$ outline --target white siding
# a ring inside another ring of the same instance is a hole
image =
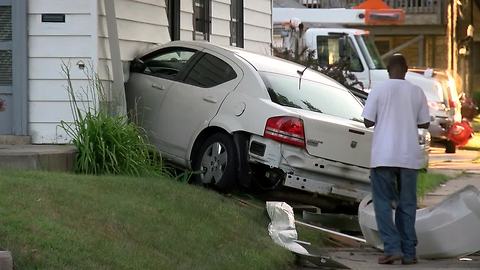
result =
[[[272,31],[272,0],[244,0],[244,45],[245,49],[254,52],[271,55]]]
[[[193,4],[192,0],[181,0],[180,11],[180,40],[184,40],[189,41],[193,39],[193,8]]]
[[[230,28],[230,21],[231,17],[230,10],[230,1],[213,0],[211,8],[211,32],[210,41],[215,44],[219,45],[226,46],[230,45],[230,35],[231,37]]]
[[[168,30],[168,22],[164,0],[115,0],[115,10],[117,21],[117,26],[121,58],[124,63],[133,59],[137,56],[156,45],[165,43],[171,41]],[[102,80],[109,80],[112,78],[112,72],[110,60],[111,59],[105,11],[104,0],[99,0],[98,43],[98,55],[99,59],[98,72]]]
[[[80,87],[86,85],[85,74],[75,65],[79,61],[83,61],[86,65],[95,64],[95,55],[91,52],[95,51],[95,37],[91,36],[94,28],[92,21],[92,0],[30,0],[28,4],[28,60],[29,98],[28,102],[29,110],[29,133],[32,137],[32,143],[64,143],[68,140],[61,128],[57,127],[61,120],[72,121],[70,105],[66,89],[66,82],[65,77],[61,70],[62,63],[70,63],[72,76],[74,80],[74,86]],[[65,23],[41,23],[41,16],[45,13],[65,13]]]

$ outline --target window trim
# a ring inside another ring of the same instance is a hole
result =
[[[27,25],[27,0],[0,0],[0,4],[5,5],[10,5],[12,9],[12,38],[11,42],[12,60],[12,83],[11,87],[12,103],[12,115],[14,116],[12,120],[11,133],[13,135],[28,135],[28,101],[27,97],[28,91],[28,72]]]
[[[180,40],[180,0],[166,0],[166,4],[167,4],[166,10],[169,26],[168,25],[170,37],[172,41],[176,40]]]
[[[242,48],[244,48],[244,1],[242,0],[232,0],[231,2],[230,13],[231,17],[230,22],[230,45]],[[235,41],[236,41],[234,44],[233,39],[232,29],[235,22],[235,34],[236,32]],[[235,17],[236,21],[234,22],[233,12],[235,9]],[[236,4],[235,8],[234,10],[234,4]]]
[[[197,32],[196,28],[197,24],[197,22],[195,10],[196,1],[201,1],[199,0],[194,0],[192,1],[193,7],[193,40],[203,40],[210,41],[211,29],[211,0],[203,0],[204,6],[204,10],[203,14],[198,14],[204,16],[203,23],[205,28],[205,32],[202,33],[204,38],[202,39],[197,39],[197,33],[199,34],[202,32]],[[199,21],[201,20],[200,18]]]

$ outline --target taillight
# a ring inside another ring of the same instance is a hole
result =
[[[280,116],[278,117],[273,117],[268,119],[265,127],[264,136],[266,138],[268,138],[284,143],[300,147],[305,147],[305,138],[304,127],[302,119],[294,117],[284,116]]]

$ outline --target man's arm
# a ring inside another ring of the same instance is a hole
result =
[[[417,127],[419,127],[417,128],[428,129],[430,125],[430,122],[426,122],[428,123],[418,124]]]
[[[366,128],[369,128],[374,126],[375,124],[376,123],[372,121],[365,118],[364,119],[364,124]]]
[[[418,113],[417,120],[417,127],[420,128],[428,129],[430,125],[430,116],[426,97],[422,90],[420,88],[419,90],[421,103],[420,104],[420,109]]]
[[[374,126],[377,118],[377,91],[376,89],[372,89],[372,90],[369,94],[364,107],[362,114],[363,120],[364,118],[364,123],[365,127],[369,128]],[[373,119],[373,121],[371,120],[369,119]]]

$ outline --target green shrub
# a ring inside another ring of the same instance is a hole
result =
[[[67,79],[67,87],[73,119],[72,123],[61,121],[60,125],[72,139],[72,143],[77,147],[75,169],[76,173],[95,174],[111,174],[138,175],[159,174],[163,173],[163,164],[154,147],[147,142],[144,131],[134,123],[129,122],[126,116],[114,115],[109,108],[110,104],[107,100],[103,86],[98,76],[89,69],[85,71],[89,83],[87,89],[83,89],[82,99],[77,97],[71,82],[70,69],[68,65],[64,63],[61,68]]]

